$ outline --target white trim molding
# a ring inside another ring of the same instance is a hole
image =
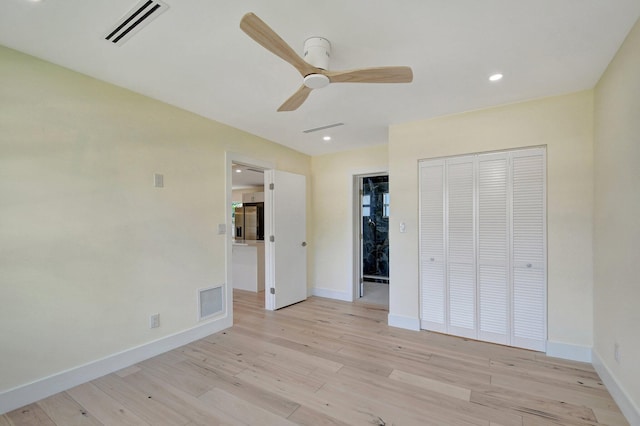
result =
[[[592,361],[592,348],[588,346],[577,345],[559,342],[547,341],[546,348],[546,355],[552,357],[560,358],[570,360],[591,363]]]
[[[333,299],[342,301],[353,302],[353,300],[351,292],[343,292],[324,288],[313,287],[311,290],[311,295],[314,296]]]
[[[0,415],[13,410],[105,375],[122,369],[147,359],[171,350],[225,329],[232,326],[232,319],[229,315],[159,339],[70,369],[0,393]]]
[[[593,355],[593,366],[604,384],[630,425],[640,425],[640,409],[629,396],[628,394],[615,378],[609,369],[602,360],[595,349],[592,351]]]
[[[416,331],[420,331],[420,319],[418,318],[409,317],[388,313],[388,325],[394,327],[406,329]]]

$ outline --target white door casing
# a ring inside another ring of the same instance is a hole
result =
[[[277,170],[267,170],[265,174],[265,262],[266,266],[265,301],[265,307],[269,310],[276,310],[307,299],[307,289],[306,210],[306,181],[305,176]]]

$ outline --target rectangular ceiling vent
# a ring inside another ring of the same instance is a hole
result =
[[[340,123],[342,122],[338,123],[337,123],[311,129],[303,130],[303,133],[310,133],[318,131],[336,127],[344,125],[344,123]]]
[[[168,5],[162,1],[154,0],[142,0],[116,23],[112,29],[105,35],[105,40],[117,45],[121,45],[165,11],[168,9]]]

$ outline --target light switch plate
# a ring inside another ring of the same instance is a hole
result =
[[[226,224],[222,223],[224,224],[218,224],[218,233],[219,235],[223,235],[226,234]]]
[[[159,188],[163,188],[164,186],[164,177],[162,174],[154,173],[154,187]]]

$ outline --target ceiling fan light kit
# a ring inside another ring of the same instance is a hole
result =
[[[323,88],[330,84],[330,79],[326,76],[321,74],[317,74],[313,73],[315,74],[310,74],[304,77],[303,82],[305,86],[311,89],[318,89]]]
[[[303,85],[288,99],[279,107],[277,111],[294,111],[307,99],[312,90],[325,87],[331,83],[410,83],[414,76],[410,67],[400,66],[365,68],[342,71],[329,71],[328,66],[331,53],[331,43],[324,37],[309,37],[304,44],[304,53],[302,58],[276,33],[265,23],[253,13],[248,13],[241,18],[240,29],[259,44],[297,69],[303,78]]]

